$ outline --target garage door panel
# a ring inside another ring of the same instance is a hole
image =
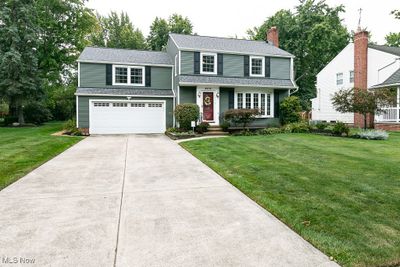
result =
[[[91,106],[90,119],[90,132],[93,134],[114,134],[137,133],[163,133],[165,130],[165,103],[153,102],[115,102],[110,101],[108,105],[102,104],[98,104],[98,102],[93,102]]]

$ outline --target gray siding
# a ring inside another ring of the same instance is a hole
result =
[[[271,78],[282,79],[290,79],[290,59],[286,58],[271,58]]]
[[[187,103],[196,103],[196,87],[185,87],[181,86],[180,89],[180,94],[179,96],[180,100],[180,104]]]
[[[181,54],[181,74],[193,74],[194,72],[194,52],[182,51]]]
[[[116,86],[106,85],[106,64],[86,63],[80,63],[80,87],[92,87],[123,88],[138,88],[161,89],[171,89],[172,83],[172,68],[168,67],[159,67],[151,66],[151,87],[120,86]]]
[[[80,128],[89,128],[89,99],[105,99],[126,100],[126,97],[117,97],[107,96],[103,97],[97,96],[79,96],[78,99],[78,124]],[[149,100],[147,101],[156,100],[166,100],[166,128],[174,126],[173,125],[173,102],[172,98],[152,98],[150,99],[137,97],[139,98],[132,98],[132,100]]]
[[[175,78],[173,81],[173,88],[172,88],[177,96],[178,80],[175,75],[175,73],[179,74],[179,51],[178,49],[171,39],[169,37],[166,49],[166,51],[173,61],[174,66],[176,69],[175,71],[174,69],[173,77]],[[177,55],[177,60],[175,60],[175,56]]]
[[[238,55],[223,54],[223,76],[243,77],[244,75],[244,56]]]

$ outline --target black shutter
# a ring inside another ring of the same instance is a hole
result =
[[[265,57],[265,77],[270,78],[271,70],[271,63],[270,59],[272,58],[268,57]]]
[[[249,56],[244,56],[244,76],[247,77],[249,76]]]
[[[234,90],[233,88],[229,90],[228,95],[229,93],[228,97],[229,101],[228,104],[229,102],[228,107],[229,109],[233,109],[234,107]]]
[[[147,87],[151,87],[151,68],[150,66],[146,66],[145,69],[145,86]]]
[[[217,71],[218,75],[223,75],[223,54],[217,54]]]
[[[112,85],[112,64],[106,64],[106,85]]]
[[[194,74],[200,74],[200,52],[194,52]]]
[[[280,113],[279,115],[280,110],[280,106],[279,108],[280,102],[280,90],[274,90],[274,117],[276,118],[280,118]]]

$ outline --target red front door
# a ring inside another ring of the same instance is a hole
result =
[[[203,120],[208,121],[213,121],[214,119],[214,96],[213,92],[203,92]]]

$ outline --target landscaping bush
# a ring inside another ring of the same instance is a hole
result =
[[[207,131],[209,127],[210,126],[208,122],[201,122],[201,123],[197,125],[195,129],[197,133],[201,134]]]
[[[220,124],[220,126],[224,132],[227,132],[230,126],[230,123],[226,121],[224,121],[224,122]]]
[[[191,130],[191,121],[197,121],[199,118],[199,109],[198,105],[186,103],[187,104],[181,104],[176,106],[174,113],[175,113],[176,119],[179,123],[180,128],[187,130]]]
[[[347,137],[351,129],[344,123],[342,122],[338,122],[334,124],[332,128],[332,134],[339,136],[342,136],[344,133]]]
[[[52,116],[50,111],[43,102],[31,102],[24,106],[24,114],[25,122],[28,123],[33,123],[39,125],[52,119]]]
[[[316,129],[320,130],[321,131],[325,130],[329,125],[328,123],[324,122],[319,122],[315,124]]]
[[[245,129],[249,123],[255,120],[256,116],[260,114],[259,110],[257,109],[228,109],[224,114],[224,119],[229,122],[231,122],[235,124],[242,124]]]
[[[294,96],[292,96],[285,98],[280,104],[281,120],[282,124],[294,123],[302,121],[301,120],[301,113],[300,115],[301,110],[302,110],[300,101],[298,97]]]
[[[257,134],[262,135],[267,135],[278,134],[283,132],[283,130],[284,129],[275,127],[272,127],[263,129],[257,131]]]
[[[83,135],[82,134],[78,128],[76,126],[76,121],[75,119],[71,119],[67,121],[63,124],[63,129],[66,135],[67,134],[77,136]]]
[[[253,136],[257,135],[257,133],[253,131],[251,131],[248,129],[244,129],[244,130],[237,132],[236,132],[231,135],[236,136]]]
[[[288,124],[285,126],[283,131],[287,133],[306,133],[310,132],[311,128],[311,126],[306,122],[298,122],[296,123],[292,123]]]
[[[389,136],[389,135],[386,131],[382,130],[360,130],[351,137],[357,138],[371,140],[387,140]]]

